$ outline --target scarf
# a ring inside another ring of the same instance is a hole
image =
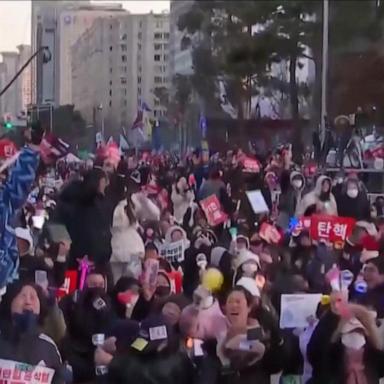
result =
[[[364,348],[358,349],[360,350],[356,350],[349,348],[345,348],[346,377],[346,384],[368,384],[367,378],[365,372],[365,368],[363,359],[364,353]]]

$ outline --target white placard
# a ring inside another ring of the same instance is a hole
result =
[[[161,257],[165,258],[167,261],[171,263],[176,262],[180,262],[184,261],[184,241],[183,239],[178,241],[170,243],[162,244],[160,248],[160,253]]]
[[[268,213],[269,209],[262,194],[260,190],[255,190],[253,191],[246,191],[246,194],[250,203],[255,214]]]
[[[20,384],[51,384],[52,382],[55,371],[51,369],[44,366],[34,366],[27,364],[9,360],[0,359],[0,383],[12,383],[14,382]]]
[[[166,326],[157,326],[159,327],[154,327],[149,329],[150,336],[150,340],[153,341],[162,340],[167,339],[167,331]]]
[[[320,294],[283,294],[281,297],[281,307],[280,324],[280,328],[303,328],[308,326],[308,318],[312,316],[316,318],[316,313],[317,307],[321,299],[322,295]]]

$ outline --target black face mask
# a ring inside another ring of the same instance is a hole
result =
[[[37,315],[31,311],[27,310],[28,311],[24,311],[21,314],[17,313],[12,314],[12,319],[15,329],[18,333],[25,333],[33,331],[37,328],[38,322],[38,315]]]
[[[160,297],[165,297],[170,295],[171,291],[170,287],[164,286],[158,286],[155,291],[155,295],[159,296]]]

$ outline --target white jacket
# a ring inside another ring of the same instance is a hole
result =
[[[186,212],[191,205],[195,198],[194,191],[190,190],[185,193],[178,193],[175,187],[176,186],[173,186],[172,191],[171,198],[173,205],[173,214],[177,223],[182,224],[183,223],[183,219]]]

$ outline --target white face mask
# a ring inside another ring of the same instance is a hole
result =
[[[357,350],[361,349],[365,344],[366,342],[364,335],[358,332],[352,332],[350,333],[344,334],[341,339],[342,343],[345,347]]]
[[[298,189],[302,188],[303,184],[303,181],[299,179],[295,180],[293,180],[292,184],[294,188]]]
[[[359,192],[358,189],[354,188],[350,188],[352,189],[347,189],[347,196],[351,198],[355,198],[357,197]]]

